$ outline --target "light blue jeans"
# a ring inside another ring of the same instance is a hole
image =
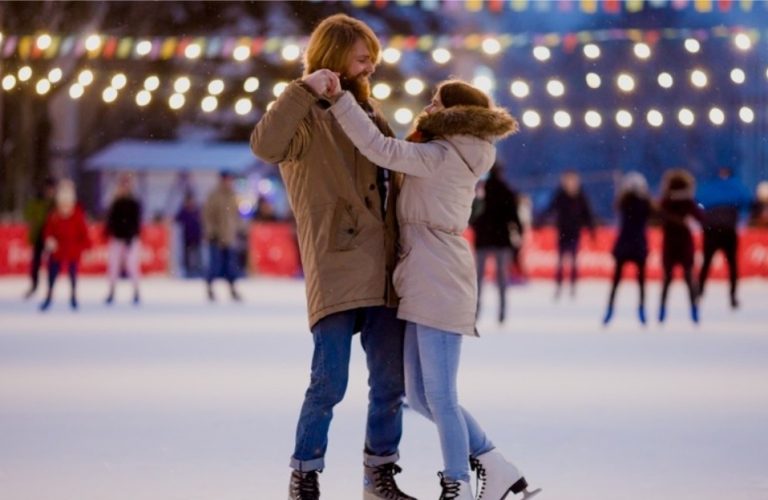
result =
[[[406,396],[410,407],[435,423],[438,429],[445,469],[442,474],[448,479],[469,481],[469,456],[476,457],[494,449],[494,445],[490,441],[474,418],[458,404],[457,389],[457,376],[462,340],[462,335],[408,322],[406,326],[404,353],[404,363]]]

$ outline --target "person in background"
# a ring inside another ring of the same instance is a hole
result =
[[[42,263],[45,244],[43,234],[44,226],[48,216],[54,206],[54,201],[56,190],[56,182],[51,178],[47,178],[37,189],[35,197],[27,203],[24,209],[24,219],[27,225],[28,239],[33,252],[32,260],[30,266],[30,289],[25,293],[25,298],[29,298],[36,292],[39,282],[39,274]]]
[[[555,277],[556,285],[555,298],[559,298],[562,287],[564,264],[567,257],[570,262],[570,270],[571,296],[575,296],[575,290],[578,277],[578,267],[577,258],[582,228],[589,227],[593,240],[595,236],[595,222],[589,201],[582,188],[579,174],[573,170],[566,170],[561,175],[559,188],[555,192],[550,204],[539,218],[544,219],[554,216],[558,233],[558,260]]]
[[[105,234],[108,239],[108,266],[107,271],[109,283],[109,289],[105,303],[110,306],[113,302],[117,282],[123,272],[129,277],[133,286],[133,304],[138,305],[140,301],[139,281],[140,277],[140,239],[142,212],[141,204],[134,194],[133,177],[129,174],[123,174],[118,179],[118,183],[114,198],[108,210],[105,226]]]
[[[472,224],[475,235],[475,240],[478,292],[478,300],[477,313],[479,317],[483,278],[488,257],[493,256],[496,268],[496,282],[499,295],[499,305],[498,320],[500,324],[505,320],[507,276],[514,250],[511,237],[513,231],[518,237],[522,238],[522,226],[518,213],[518,194],[509,187],[503,178],[503,168],[496,163],[490,171],[483,188],[482,207]]]
[[[176,215],[175,220],[181,227],[183,251],[182,252],[182,261],[185,277],[200,277],[202,270],[201,250],[202,234],[202,229],[201,212],[195,196],[192,191],[187,191],[182,205]]]
[[[612,285],[609,297],[608,306],[602,323],[608,325],[613,315],[615,297],[625,264],[632,262],[636,266],[639,291],[638,318],[642,324],[646,324],[645,303],[645,279],[646,261],[648,253],[647,230],[649,219],[652,213],[652,205],[649,193],[647,181],[643,175],[637,172],[629,172],[623,177],[616,205],[619,217],[619,232],[613,247],[613,255],[615,259],[615,266]]]
[[[669,287],[673,278],[674,268],[679,265],[683,268],[684,279],[688,289],[690,302],[690,313],[692,321],[699,323],[699,312],[697,302],[698,295],[693,275],[694,253],[694,243],[689,223],[693,218],[701,223],[702,219],[702,211],[694,200],[695,184],[694,178],[686,169],[672,169],[665,172],[662,181],[662,192],[659,206],[663,238],[662,252],[663,262],[663,281],[658,319],[660,323],[666,320],[666,304]]]
[[[240,217],[232,172],[222,170],[218,186],[209,195],[203,209],[203,231],[209,246],[209,263],[206,276],[207,294],[210,301],[214,301],[213,281],[218,276],[223,276],[229,284],[230,294],[233,300],[240,302],[241,298],[235,286],[238,271],[236,248],[240,223]]]
[[[67,268],[71,285],[70,305],[73,310],[78,309],[78,304],[76,290],[79,261],[83,251],[88,247],[89,241],[84,212],[77,202],[75,186],[71,180],[65,179],[59,182],[55,197],[55,206],[47,218],[43,231],[45,250],[49,253],[48,262],[48,288],[45,300],[40,306],[40,311],[46,311],[52,303],[53,289],[59,273],[62,268]]]
[[[757,186],[755,200],[752,207],[749,221],[749,225],[753,227],[768,228],[768,181],[762,181]]]
[[[276,214],[273,205],[265,197],[261,196],[258,200],[256,209],[253,215],[253,220],[261,222],[275,222],[279,220]]]
[[[730,284],[730,304],[733,309],[738,307],[737,291],[738,279],[738,256],[739,236],[737,230],[740,215],[749,209],[753,201],[750,193],[741,181],[734,177],[732,169],[728,167],[721,167],[716,178],[700,185],[697,191],[697,200],[704,208],[702,225],[704,254],[698,282],[700,299],[703,294],[713,257],[717,251],[721,250],[724,254],[728,264]]]

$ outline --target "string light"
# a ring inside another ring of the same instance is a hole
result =
[[[499,41],[495,38],[487,38],[483,40],[481,47],[484,52],[489,55],[494,55],[498,54],[501,50],[501,45]]]
[[[652,109],[647,112],[646,118],[649,124],[654,127],[660,127],[663,123],[664,119],[662,113],[655,109]]]
[[[36,40],[36,45],[39,50],[46,50],[50,47],[52,43],[52,39],[50,35],[46,34],[41,34]]]
[[[723,124],[725,120],[725,116],[723,111],[720,108],[714,107],[710,109],[708,116],[711,122],[715,125],[719,126]]]
[[[593,128],[597,128],[601,126],[602,122],[602,117],[598,112],[593,110],[588,110],[585,114],[584,118],[585,122],[589,127]]]
[[[530,92],[530,88],[528,84],[521,80],[516,80],[511,83],[510,87],[510,91],[515,97],[520,98],[524,98],[528,96]]]
[[[450,61],[452,56],[451,52],[444,48],[437,48],[432,52],[432,56],[433,60],[439,64],[445,64]]]
[[[600,87],[602,82],[600,77],[597,73],[591,72],[586,75],[586,82],[589,87],[593,89],[596,89]]]
[[[243,116],[248,114],[252,111],[253,107],[251,100],[247,98],[241,98],[237,100],[235,106],[235,110],[237,114]]]
[[[625,73],[621,73],[617,78],[617,84],[620,90],[627,93],[632,92],[635,88],[635,81],[633,77]]]
[[[92,52],[97,51],[100,47],[102,42],[100,36],[95,34],[91,34],[93,35],[88,36],[85,42],[85,47],[87,51]]]
[[[483,75],[479,75],[474,78],[472,82],[474,86],[487,93],[491,93],[495,87],[495,83],[494,79],[488,76]]]
[[[417,78],[409,78],[405,83],[404,87],[407,93],[411,95],[417,95],[421,94],[424,90],[425,86],[423,81]]]
[[[209,113],[214,111],[218,106],[218,100],[215,96],[209,95],[204,98],[201,102],[201,107],[204,112]]]
[[[119,74],[115,74],[111,80],[111,85],[114,89],[119,90],[123,89],[127,83],[127,79],[126,75],[122,73],[117,73]]]
[[[523,113],[522,118],[523,122],[526,126],[530,128],[534,128],[538,127],[541,123],[541,119],[540,114],[532,110],[528,110]]]
[[[49,71],[48,76],[48,80],[52,83],[57,83],[61,80],[63,76],[63,71],[59,68],[54,68]]]
[[[207,89],[209,93],[214,96],[219,95],[224,91],[225,86],[223,80],[219,79],[215,79],[208,83]]]
[[[559,97],[563,96],[565,92],[565,88],[562,82],[558,80],[554,79],[549,81],[548,82],[546,88],[549,94],[554,97]]]
[[[745,51],[749,50],[752,46],[752,40],[747,34],[743,33],[738,33],[734,38],[734,43],[736,47],[740,50]]]
[[[70,86],[69,93],[70,97],[75,100],[81,98],[84,93],[84,88],[81,84],[76,82]]]
[[[202,53],[202,49],[200,45],[196,43],[193,43],[188,45],[185,49],[184,53],[186,58],[191,59],[196,59],[200,57]]]
[[[590,59],[596,59],[600,57],[601,51],[599,47],[595,44],[586,44],[583,48],[584,55]]]
[[[102,93],[102,98],[105,103],[111,103],[115,101],[118,97],[118,93],[116,88],[110,86],[104,89]]]
[[[181,109],[184,105],[186,101],[185,96],[181,93],[173,93],[169,98],[168,104],[171,109],[176,110]]]
[[[705,88],[709,80],[705,72],[699,69],[695,69],[691,74],[691,82],[694,86],[698,88]]]
[[[51,84],[49,80],[47,79],[42,79],[37,82],[36,87],[36,92],[40,95],[44,95],[49,92],[51,88]]]
[[[84,69],[86,70],[81,71],[78,77],[78,82],[84,87],[89,86],[94,80],[94,75],[92,71],[88,69]]]
[[[233,58],[237,61],[242,62],[246,60],[250,57],[251,53],[249,46],[240,45],[234,49],[233,54]]]
[[[383,61],[389,64],[395,64],[400,60],[401,56],[401,51],[392,47],[390,47],[385,49],[382,53],[382,57]]]
[[[260,82],[258,78],[254,77],[250,77],[245,80],[243,87],[246,92],[251,93],[255,92],[259,87]]]
[[[549,60],[551,56],[551,53],[550,49],[544,46],[536,46],[533,50],[533,54],[536,59],[543,62]]]
[[[692,126],[695,120],[695,117],[693,113],[690,109],[686,108],[682,108],[678,113],[678,119],[682,125],[687,127]]]
[[[6,75],[2,80],[2,86],[4,90],[9,91],[13,89],[16,85],[16,77],[13,75]]]
[[[406,125],[412,122],[413,118],[413,113],[410,109],[406,108],[400,108],[395,111],[394,117],[397,122],[402,125]]]
[[[191,81],[188,77],[184,76],[178,78],[174,83],[174,89],[176,93],[182,94],[187,92],[191,87]]]
[[[287,88],[288,84],[287,82],[279,82],[274,85],[273,90],[273,94],[275,97],[279,97],[285,90]]]
[[[136,96],[136,104],[142,107],[147,106],[151,102],[152,96],[149,90],[144,89],[138,92]]]
[[[651,55],[651,49],[647,44],[643,43],[638,43],[634,45],[634,53],[636,57],[642,60],[648,59]]]
[[[381,100],[387,99],[391,94],[392,89],[389,84],[383,83],[377,83],[372,89],[372,93],[375,98]]]
[[[572,121],[571,117],[569,113],[563,110],[559,110],[554,113],[554,122],[558,127],[563,128],[567,128],[571,125]]]
[[[144,89],[150,92],[154,91],[158,89],[160,84],[160,81],[158,77],[153,75],[146,78],[144,82]]]
[[[698,53],[700,49],[700,44],[697,39],[689,38],[684,41],[684,46],[687,51],[691,53]]]
[[[301,52],[299,46],[294,44],[288,44],[283,47],[281,54],[284,60],[291,62],[297,60],[299,57]]]
[[[618,125],[623,128],[629,128],[633,123],[633,117],[631,113],[626,110],[619,110],[616,114],[615,118]]]
[[[739,116],[741,120],[745,123],[752,123],[754,120],[754,113],[752,109],[746,106],[742,106],[739,111]]]
[[[17,77],[18,75],[18,80],[21,82],[25,82],[29,80],[32,76],[33,73],[31,67],[27,66],[24,66],[18,70]]]
[[[141,40],[136,46],[136,54],[140,56],[145,56],[149,54],[152,50],[152,42],[147,40]]]
[[[734,68],[730,73],[730,77],[733,82],[737,84],[743,84],[745,81],[746,77],[745,73],[742,69],[738,68]]]
[[[658,81],[659,85],[663,88],[668,89],[672,87],[674,81],[672,75],[666,72],[664,72],[658,75]]]

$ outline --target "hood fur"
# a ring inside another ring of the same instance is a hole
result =
[[[478,106],[453,106],[431,114],[423,113],[417,117],[416,126],[417,130],[426,136],[437,137],[445,137],[453,135],[468,135],[489,141],[500,139],[517,132],[519,127],[517,120],[510,115],[505,109],[499,107],[491,108],[486,108]]]

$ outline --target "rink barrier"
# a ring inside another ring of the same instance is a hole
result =
[[[296,277],[302,276],[294,225],[286,223],[252,223],[247,239],[248,269],[250,274]],[[556,242],[557,236],[554,228],[543,228],[528,232],[522,257],[525,276],[532,278],[549,278],[553,276],[557,259]],[[584,233],[578,260],[580,277],[611,278],[613,271],[613,259],[611,252],[616,228],[602,227],[597,229],[594,241],[588,234]],[[0,275],[15,275],[27,273],[32,251],[27,241],[25,226],[16,224],[0,225]],[[168,273],[170,269],[170,228],[163,224],[144,225],[141,236],[141,265],[143,273]],[[740,233],[739,262],[740,274],[745,277],[768,277],[768,229],[745,228]],[[102,224],[92,224],[88,227],[92,244],[83,255],[81,270],[84,274],[101,274],[106,271],[107,249]],[[659,279],[661,275],[661,233],[656,227],[649,230],[649,253],[647,271],[648,279]],[[713,262],[710,276],[715,279],[727,278],[727,267],[722,254],[718,253]],[[696,233],[697,267],[701,261],[701,235]],[[625,277],[633,276],[635,271],[632,265],[625,267]],[[491,258],[485,271],[490,277],[494,272]],[[469,241],[474,239],[469,229],[465,235]]]

